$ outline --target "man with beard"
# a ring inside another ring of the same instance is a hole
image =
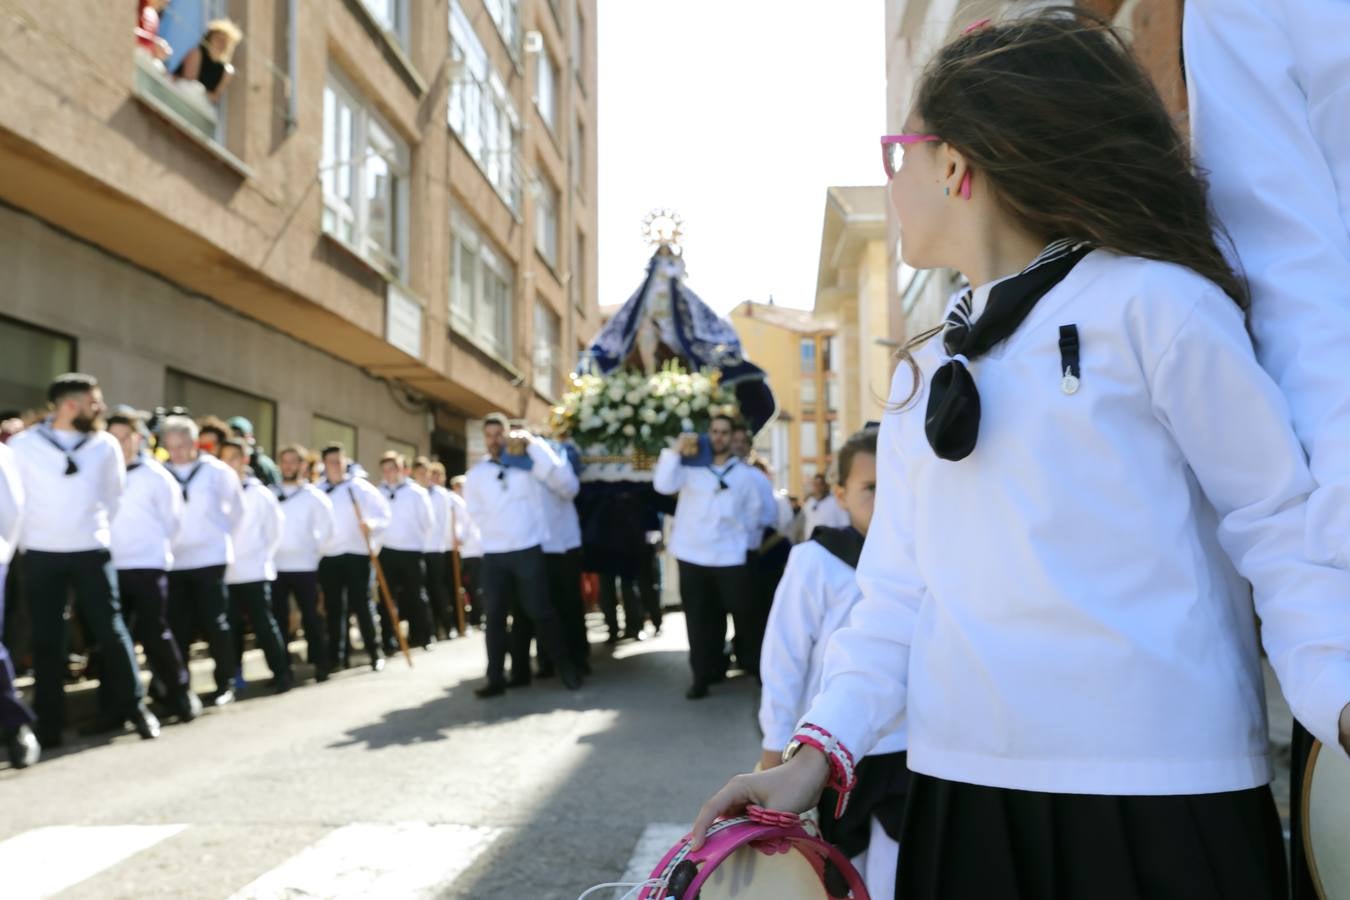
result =
[[[179,487],[171,474],[146,451],[142,420],[136,414],[119,412],[109,418],[108,431],[120,443],[127,470],[125,490],[112,524],[112,558],[116,571],[124,616],[136,640],[142,645],[151,671],[162,686],[180,722],[192,721],[201,711],[200,701],[190,688],[189,674],[167,621],[168,599],[168,571],[172,557],[172,540],[179,530],[183,506]]]
[[[760,523],[758,476],[731,453],[733,422],[727,415],[713,417],[707,437],[682,433],[678,447],[662,450],[653,473],[653,488],[659,493],[679,496],[669,549],[678,561],[681,597],[689,636],[692,683],[685,696],[691,701],[707,697],[710,684],[722,681],[726,674],[725,644],[727,612],[733,615],[741,647],[740,666],[748,672],[757,672],[759,650],[766,620],[754,598],[747,557]]]
[[[408,643],[428,649],[433,642],[433,625],[425,591],[424,553],[434,525],[433,508],[427,492],[420,484],[405,477],[403,456],[395,451],[387,451],[379,462],[383,482],[380,489],[390,507],[390,519],[382,538],[379,559],[400,617],[409,623]],[[398,624],[391,622],[389,628],[396,628]]]
[[[334,667],[343,669],[348,663],[349,614],[356,613],[363,642],[369,655],[371,668],[379,673],[385,666],[378,620],[370,593],[371,564],[370,547],[375,546],[390,520],[390,508],[380,491],[349,465],[342,445],[330,444],[321,451],[326,480],[319,484],[334,506],[334,529],[318,571],[327,614],[329,645]]]
[[[161,440],[169,456],[168,472],[176,479],[183,503],[183,519],[172,546],[172,560],[169,578],[169,622],[184,661],[195,633],[205,634],[212,658],[217,691],[213,702],[219,707],[235,700],[231,682],[235,667],[228,613],[229,605],[225,580],[226,566],[233,561],[233,533],[243,515],[243,500],[240,482],[236,474],[213,454],[197,450],[198,426],[186,416],[168,416],[160,425]]]
[[[49,387],[50,418],[10,439],[28,501],[19,543],[25,549],[24,570],[32,612],[38,738],[43,747],[59,746],[62,740],[67,637],[66,612],[68,591],[72,588],[91,641],[102,649],[102,676],[110,706],[97,725],[100,730],[118,729],[129,720],[144,739],[159,737],[159,723],[145,706],[130,636],[122,618],[110,551],[111,525],[123,492],[125,473],[121,450],[113,437],[98,429],[104,408],[100,387],[93,377],[75,372],[58,377]]]
[[[333,532],[335,516],[333,505],[327,496],[304,477],[302,469],[307,455],[303,447],[292,445],[281,450],[278,461],[282,482],[273,488],[284,513],[282,532],[275,560],[277,575],[273,587],[274,614],[285,639],[289,640],[290,598],[294,597],[301,614],[309,661],[315,668],[317,682],[326,681],[332,668],[332,660],[328,650],[327,623],[319,609],[318,570],[323,551]]]

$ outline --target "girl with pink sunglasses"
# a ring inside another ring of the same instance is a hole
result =
[[[827,646],[823,682],[776,769],[735,778],[704,805],[693,828],[696,844],[714,818],[753,804],[794,813],[812,807],[827,786],[846,804],[859,760],[905,715],[912,782],[899,853],[897,895],[909,900],[1152,900],[1266,900],[1287,896],[1285,849],[1273,797],[1258,634],[1294,712],[1329,748],[1350,747],[1350,573],[1305,555],[1311,477],[1280,391],[1257,363],[1245,325],[1246,289],[1215,240],[1205,186],[1158,95],[1117,34],[1078,11],[1044,10],[969,31],[942,48],[923,74],[904,134],[883,138],[883,158],[906,264],[960,270],[971,287],[952,300],[944,324],[909,342],[878,437],[876,509],[856,573],[864,596]]]

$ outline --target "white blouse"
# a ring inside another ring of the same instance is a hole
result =
[[[960,782],[1028,790],[1109,794],[1170,794],[1230,791],[1262,785],[1271,778],[1253,604],[1243,577],[1252,583],[1265,647],[1296,716],[1320,739],[1336,746],[1338,715],[1350,696],[1350,572],[1305,559],[1304,538],[1310,476],[1280,392],[1256,362],[1239,308],[1215,286],[1183,267],[1093,251],[1036,305],[1017,333],[971,365],[984,408],[978,445],[962,462],[943,461],[928,446],[923,430],[927,383],[942,358],[938,339],[915,353],[926,382],[914,408],[884,415],[879,438],[877,504],[857,574],[864,597],[827,649],[825,687],[803,719],[832,731],[857,758],[866,753],[903,710],[908,719],[911,769]],[[1063,390],[1058,328],[1076,324],[1081,345],[1081,379],[1075,394]],[[902,364],[892,385],[892,403],[904,401],[912,376]]]

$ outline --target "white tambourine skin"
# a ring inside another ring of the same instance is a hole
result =
[[[1078,391],[1080,383],[1079,378],[1073,375],[1070,371],[1066,370],[1061,383],[1061,388],[1064,394],[1069,395],[1073,395]]]

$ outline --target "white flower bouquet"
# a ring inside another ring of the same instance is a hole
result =
[[[658,371],[650,375],[630,370],[618,370],[606,376],[572,374],[570,388],[552,412],[554,430],[566,432],[585,454],[601,448],[608,454],[650,458],[672,444],[681,432],[705,433],[714,414],[737,414],[734,396],[721,382],[718,370],[688,372],[675,360],[670,360]]]

